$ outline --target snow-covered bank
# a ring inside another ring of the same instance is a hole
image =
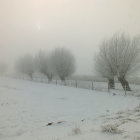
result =
[[[114,96],[105,92],[89,91],[89,90],[60,86],[37,83],[29,81],[18,80],[7,78],[0,78],[0,125],[0,139],[5,140],[57,140],[59,137],[59,140],[64,139],[87,140],[99,138],[108,137],[108,135],[100,133],[100,125],[103,121],[103,116],[113,115],[121,110],[124,111],[136,107],[139,103],[139,98],[132,96],[124,96],[118,95]],[[78,135],[73,135],[72,131],[75,127],[82,129],[82,133]],[[46,125],[51,122],[54,124],[50,126]],[[114,139],[118,137],[113,137]]]

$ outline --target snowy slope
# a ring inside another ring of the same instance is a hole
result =
[[[0,135],[0,139],[5,140],[46,140],[69,139],[90,139],[98,137],[99,138],[104,137],[99,133],[96,135],[88,134],[72,137],[71,131],[74,127],[78,127],[83,128],[86,133],[87,129],[92,129],[92,125],[99,124],[103,115],[112,115],[116,113],[121,110],[126,110],[131,109],[138,105],[139,101],[137,97],[131,96],[124,96],[118,95],[114,96],[111,94],[104,92],[91,91],[82,89],[78,89],[69,87],[52,85],[32,82],[30,81],[17,80],[8,78],[0,78]],[[46,125],[51,122],[53,122],[53,125],[49,126]]]

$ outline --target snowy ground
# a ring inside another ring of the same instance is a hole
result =
[[[125,96],[120,94],[117,90],[112,91],[112,93],[116,93],[118,95],[113,96],[113,94],[106,92],[101,92],[89,90],[70,87],[52,85],[34,82],[21,80],[17,80],[8,78],[0,78],[0,140],[65,140],[105,140],[113,140],[128,139],[140,140],[140,111],[138,106],[140,98],[135,96],[129,95]],[[117,125],[117,128],[123,132],[120,134],[114,134],[102,132],[102,125]],[[52,123],[52,125],[47,126],[48,123]],[[140,94],[139,93],[138,89],[136,94]]]

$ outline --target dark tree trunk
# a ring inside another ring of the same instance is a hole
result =
[[[50,74],[47,75],[48,81],[50,84],[52,81],[53,75],[52,74],[48,75]]]
[[[66,85],[65,77],[60,77],[61,80],[63,84],[63,85],[67,86]]]
[[[114,78],[110,78],[112,79],[108,79],[108,84],[110,89],[115,89],[115,85]]]
[[[31,80],[33,80],[33,73],[28,73]]]
[[[125,77],[118,77],[118,79],[122,86],[124,90],[129,91],[131,91],[131,89],[129,85],[128,81],[126,81]]]
[[[51,83],[52,81],[52,79],[48,78],[48,82]]]
[[[61,81],[64,82],[65,82],[65,77],[60,77]]]

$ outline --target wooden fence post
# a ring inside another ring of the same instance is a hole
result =
[[[110,92],[110,85],[108,81],[108,92]]]
[[[64,80],[64,86],[68,85],[66,84],[66,80]]]
[[[93,80],[92,83],[92,90],[94,90]]]
[[[75,82],[76,86],[77,89],[77,79]]]
[[[125,87],[125,96],[127,94],[126,89],[126,84]]]

